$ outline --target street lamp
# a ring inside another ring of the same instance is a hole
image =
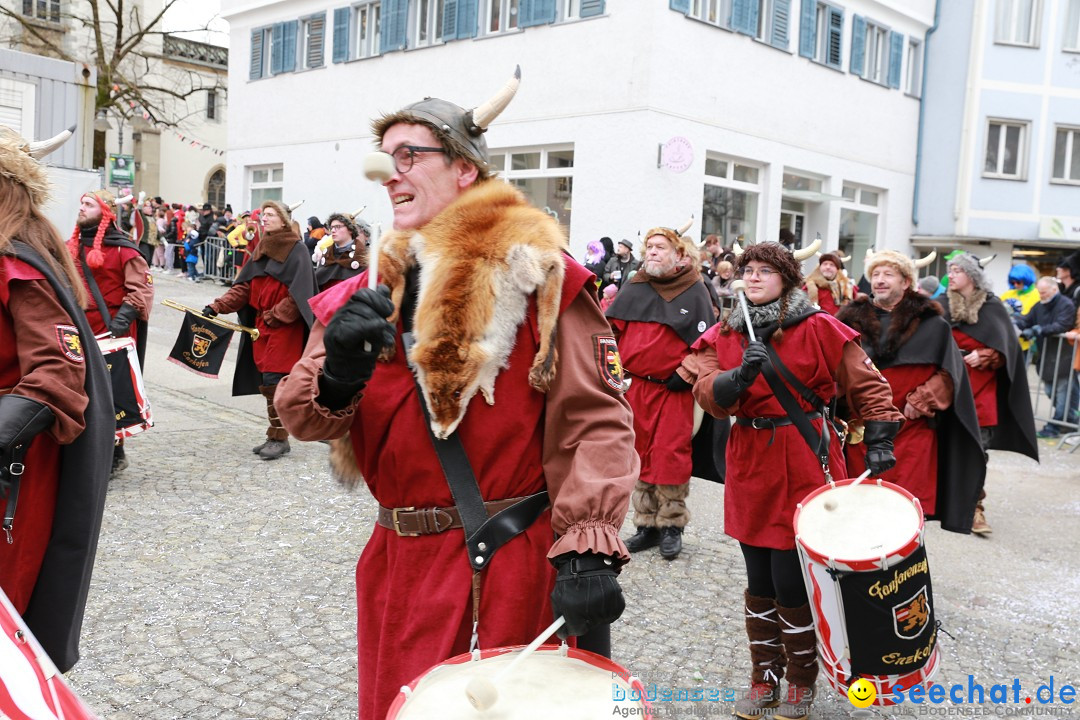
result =
[[[106,112],[103,108],[97,112],[93,127],[95,131],[105,132],[112,129],[112,125],[109,123]]]

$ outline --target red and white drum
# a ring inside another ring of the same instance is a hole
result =
[[[898,486],[880,479],[857,483],[852,478],[824,486],[809,494],[798,506],[794,518],[796,542],[816,626],[819,654],[829,683],[845,696],[850,683],[861,677],[876,685],[876,705],[893,705],[890,695],[894,686],[930,685],[940,663],[930,575],[923,540],[925,524],[919,499]]]
[[[491,678],[514,659],[524,646],[503,647],[459,655],[431,668],[402,689],[390,707],[386,720],[476,720],[483,717],[492,720],[535,720],[539,718],[558,718],[562,720],[593,720],[597,718],[618,717],[653,718],[642,683],[621,666],[606,658],[588,651],[545,644],[528,657],[509,675],[498,679],[498,701],[482,713],[471,705],[466,694],[466,685],[475,677]]]
[[[5,594],[0,589],[0,717],[34,720],[92,720],[96,717],[74,693],[23,622]]]
[[[115,437],[118,440],[138,434],[153,426],[151,407],[146,395],[134,338],[129,337],[119,338],[99,338],[98,343],[106,361],[111,377],[116,425]]]

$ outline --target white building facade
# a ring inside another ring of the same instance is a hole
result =
[[[693,215],[695,235],[720,234],[725,241],[775,239],[785,226],[806,242],[820,234],[827,248],[855,253],[858,273],[866,246],[907,248],[910,235],[924,37],[934,18],[934,0],[431,0],[249,2],[223,0],[223,14],[230,23],[228,177],[232,206],[249,208],[267,198],[306,202],[300,216],[368,208],[363,217],[388,226],[392,214],[384,191],[361,177],[361,159],[373,148],[370,119],[431,95],[472,107],[494,93],[520,63],[523,76],[519,94],[488,132],[487,140],[501,174],[568,227],[572,251],[580,257],[586,243],[600,237],[631,238],[655,225],[678,226]]]
[[[998,292],[1005,290],[1005,276],[1013,260],[1033,263],[1041,273],[1052,275],[1057,258],[1080,247],[1080,0],[951,0],[941,3],[939,27],[930,40],[924,128],[916,207],[914,243],[923,247],[962,247],[983,256],[997,253],[992,269]]]

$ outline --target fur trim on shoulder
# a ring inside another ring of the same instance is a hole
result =
[[[947,296],[949,303],[950,318],[946,318],[953,324],[974,325],[978,323],[979,312],[988,299],[988,293],[984,291],[975,291],[969,301],[962,294],[949,290]]]
[[[881,326],[877,308],[868,296],[859,296],[839,311],[837,318],[857,331],[863,336],[863,344],[872,360],[880,364],[889,364],[897,355],[901,347],[915,334],[922,319],[930,317],[943,315],[943,310],[940,304],[908,289],[897,305],[890,313],[891,317],[887,339],[883,347],[880,342]]]

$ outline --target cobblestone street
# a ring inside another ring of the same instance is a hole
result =
[[[230,398],[236,338],[219,381],[199,377],[165,361],[184,315],[157,304],[152,317],[146,383],[157,426],[126,443],[131,466],[111,482],[82,641],[82,659],[68,677],[75,690],[104,718],[115,720],[354,718],[356,714],[354,565],[372,528],[376,505],[365,489],[349,494],[328,477],[326,445],[292,441],[292,452],[276,462],[264,462],[250,452],[261,441],[266,422],[262,397]],[[968,683],[968,674],[985,687],[1018,679],[1028,695],[1053,676],[1056,687],[1080,684],[1080,636],[1075,619],[1080,603],[1080,457],[1043,440],[1041,466],[1017,455],[992,454],[986,514],[995,532],[986,538],[945,533],[934,523],[926,533],[943,657],[940,683]],[[750,677],[742,615],[743,568],[739,545],[722,533],[723,487],[695,480],[689,501],[693,515],[679,559],[667,563],[653,550],[636,557],[621,576],[628,609],[613,629],[616,660],[657,688],[744,688]],[[158,303],[166,297],[199,308],[226,290],[221,285],[156,274]],[[731,703],[658,704],[657,716],[729,717]],[[827,687],[815,705],[815,717],[849,718],[853,707]],[[881,718],[898,716],[895,709],[872,712]]]

